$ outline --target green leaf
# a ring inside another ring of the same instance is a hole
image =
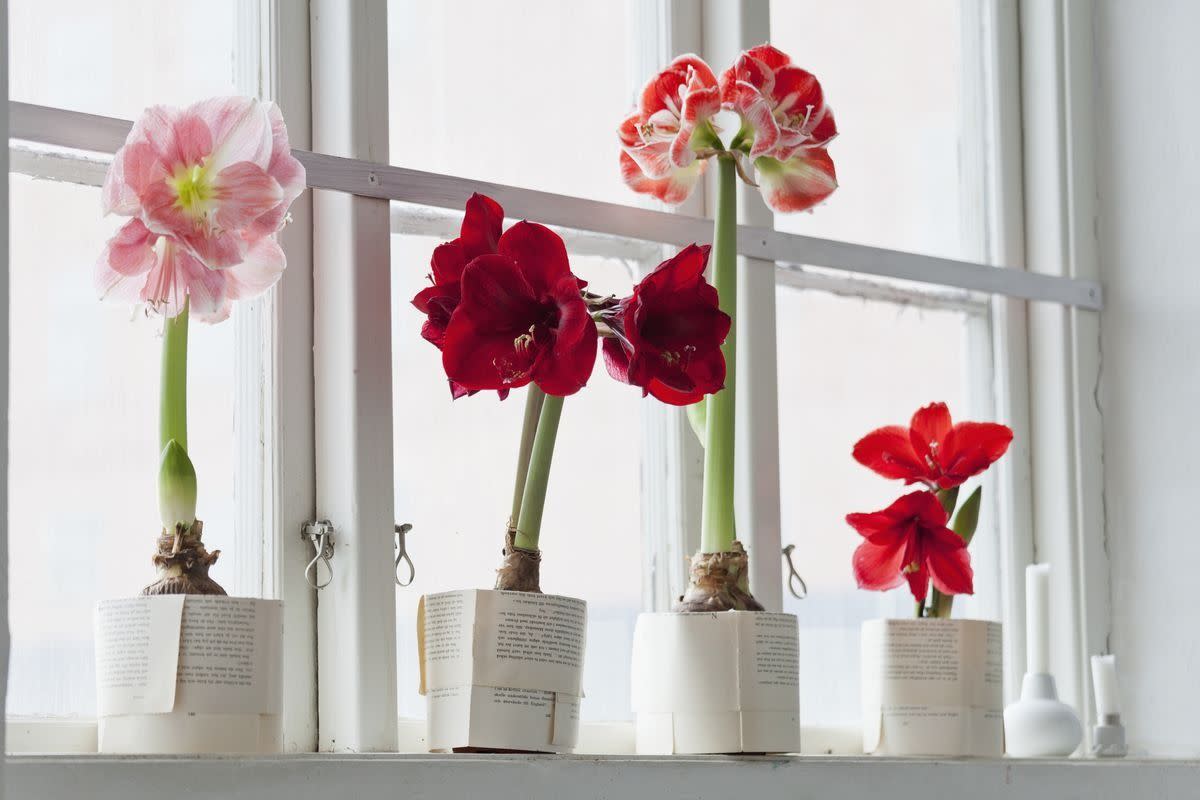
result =
[[[953,515],[957,502],[959,491],[959,487],[955,487],[948,489],[941,489],[936,492],[937,497],[945,510],[948,516]]]
[[[158,481],[160,513],[164,528],[168,531],[174,531],[178,525],[189,529],[195,520],[197,500],[197,479],[194,467],[186,451],[175,439],[170,439],[162,451]]]
[[[954,519],[951,528],[969,545],[977,527],[980,513],[982,486],[978,486],[962,505]]]

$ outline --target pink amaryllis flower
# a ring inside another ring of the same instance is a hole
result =
[[[906,580],[915,599],[924,603],[930,580],[939,591],[947,595],[973,594],[973,574],[966,542],[947,526],[948,514],[936,495],[929,491],[916,491],[901,497],[885,510],[871,513],[854,513],[847,515],[846,520],[865,540],[856,550],[853,557],[854,574],[860,588],[882,591],[897,587]]]
[[[622,122],[618,130],[622,150],[620,158],[622,178],[635,191],[652,195],[667,203],[680,203],[690,194],[704,169],[706,162],[696,157],[696,150],[719,144],[709,121],[720,109],[720,93],[714,73],[699,56],[688,54],[678,57],[665,69],[649,81],[641,93],[637,109]]]
[[[106,176],[102,197],[104,212],[133,217],[109,243],[97,266],[97,283],[104,296],[136,298],[166,316],[178,315],[188,297],[201,320],[218,321],[228,315],[231,301],[264,291],[275,283],[287,262],[275,238],[291,204],[306,186],[304,168],[291,154],[284,122],[277,106],[250,98],[232,97],[205,100],[185,109],[151,106],[135,124]]]
[[[775,211],[790,212],[806,210],[827,198],[837,187],[834,165],[825,147],[838,134],[833,114],[826,104],[822,88],[815,76],[791,62],[789,55],[765,43],[742,53],[735,64],[723,73],[719,82],[723,108],[738,112],[743,126],[730,148],[745,153],[753,161],[765,200]]]

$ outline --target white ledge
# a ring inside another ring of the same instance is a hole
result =
[[[912,800],[955,797],[973,800],[1059,800],[1070,797],[1104,800],[1194,798],[1200,795],[1200,762],[1123,760],[932,760],[843,757],[628,757],[457,755],[350,755],[318,754],[260,758],[196,758],[81,756],[72,757],[32,756],[10,757],[4,771],[9,798],[116,800],[165,797],[279,800],[392,797],[414,800],[484,797],[490,800],[526,800],[533,797],[583,799],[656,800],[815,798]]]

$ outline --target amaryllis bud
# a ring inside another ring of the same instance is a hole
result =
[[[165,446],[161,455],[158,480],[160,513],[164,530],[171,532],[179,528],[186,530],[192,526],[196,517],[197,493],[197,480],[195,470],[186,451],[176,440],[172,439]]]

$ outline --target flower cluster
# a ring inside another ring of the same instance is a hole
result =
[[[619,125],[621,175],[629,187],[674,205],[689,197],[709,158],[723,154],[736,159],[740,174],[751,183],[744,161],[752,163],[766,203],[780,213],[807,210],[828,197],[837,186],[835,168],[826,148],[838,131],[818,80],[778,49],[766,44],[747,50],[717,79],[710,67],[696,55],[679,56],[644,87],[635,110]],[[735,112],[742,124],[726,150],[713,119],[722,109]]]
[[[240,96],[205,100],[182,110],[158,105],[146,110],[115,157],[102,188],[103,211],[131,217],[108,243],[96,266],[96,282],[102,297],[138,302],[167,317],[176,317],[189,302],[192,315],[205,322],[218,322],[228,317],[234,300],[254,296],[270,288],[281,276],[287,262],[275,236],[286,220],[288,208],[305,187],[305,169],[291,154],[283,119],[276,105]]]
[[[453,398],[492,389],[505,399],[509,391],[532,383],[548,394],[561,397],[579,392],[592,374],[601,337],[608,372],[619,381],[636,386],[664,402],[685,406],[723,388],[726,367],[720,348],[730,328],[730,318],[719,310],[717,292],[703,277],[710,248],[691,245],[658,266],[624,298],[596,296],[586,291],[587,283],[572,273],[563,239],[545,226],[522,220],[503,232],[503,209],[492,199],[476,193],[468,200],[459,237],[436,248],[431,259],[430,284],[411,301],[426,316],[421,335],[442,351],[442,360]]]
[[[924,605],[931,581],[937,591],[948,596],[973,593],[973,576],[967,546],[977,524],[980,489],[963,504],[951,524],[960,486],[1004,455],[1014,435],[1008,427],[995,423],[962,422],[955,425],[945,403],[934,403],[916,411],[908,427],[887,425],[866,435],[854,446],[853,457],[882,477],[923,484],[926,488],[906,494],[881,512],[848,514],[845,521],[865,539],[853,556],[854,573],[860,588],[883,591],[907,582],[916,601]]]

